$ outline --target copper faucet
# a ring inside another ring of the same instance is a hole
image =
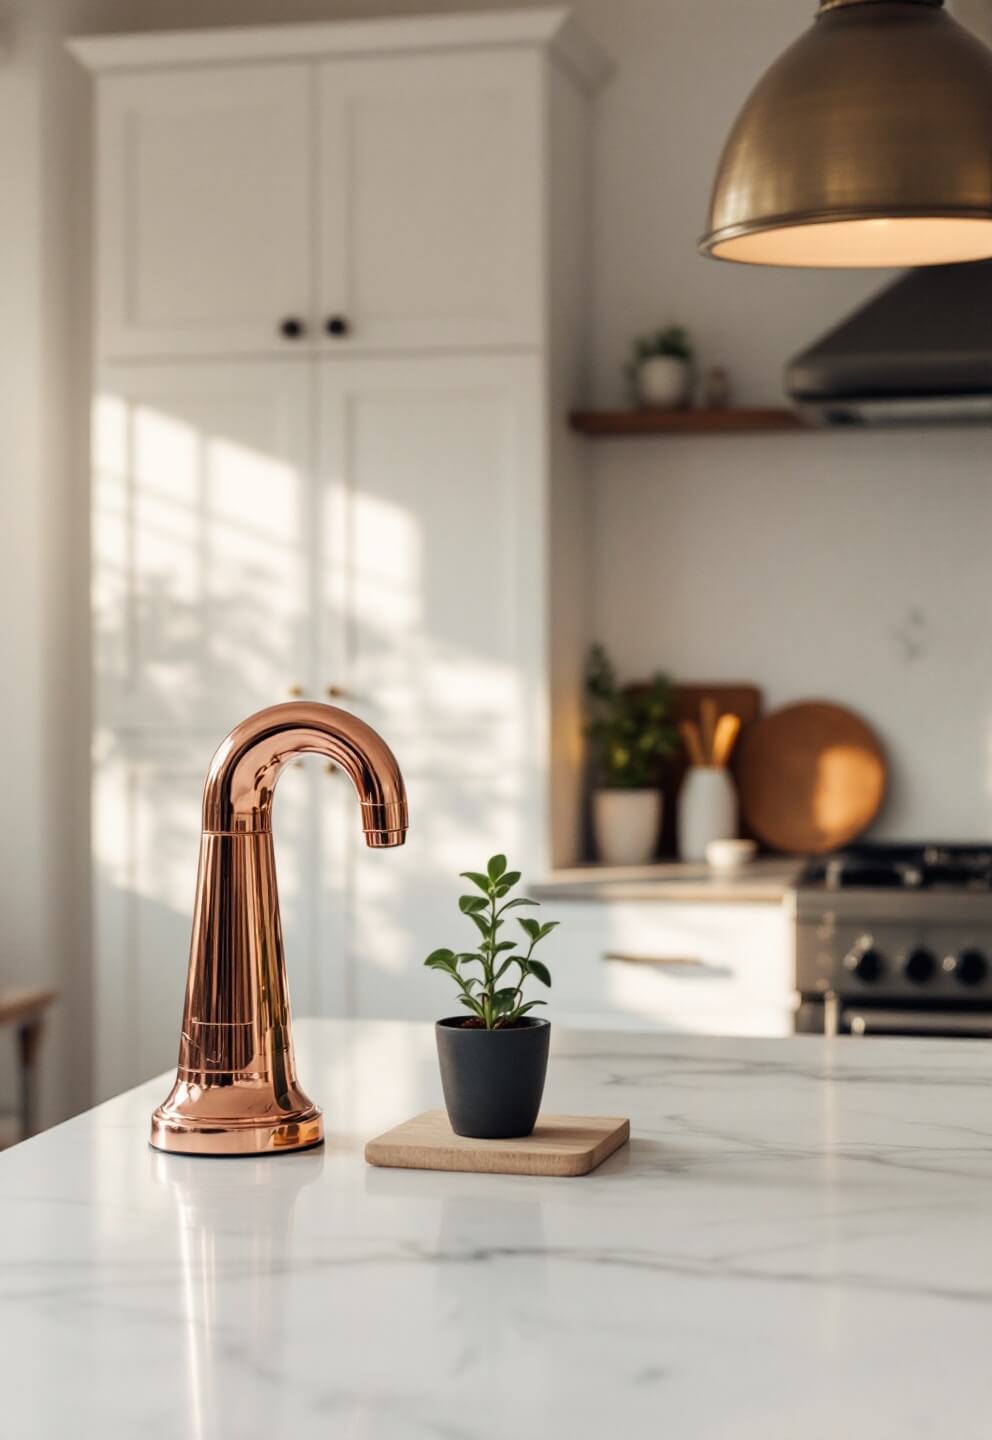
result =
[[[259,1154],[307,1148],[323,1141],[322,1113],[297,1083],[271,828],[272,799],[278,776],[289,761],[303,753],[323,754],[350,777],[358,794],[366,844],[377,849],[403,844],[409,820],[404,783],[395,756],[374,729],[346,711],[319,703],[297,702],[267,708],[241,722],[216,750],[205,782],[199,870],[177,1078],[169,1097],[152,1115],[151,1144],[160,1150],[205,1155]]]

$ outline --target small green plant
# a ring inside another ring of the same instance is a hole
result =
[[[589,654],[586,671],[586,692],[592,714],[585,731],[593,747],[595,768],[601,785],[618,788],[646,788],[659,784],[664,761],[677,749],[677,733],[673,721],[672,683],[660,672],[645,686],[623,688],[619,685],[615,670],[603,646],[595,644]]]
[[[673,325],[636,338],[632,344],[631,357],[624,368],[625,377],[632,391],[636,390],[638,370],[645,361],[656,356],[668,356],[682,360],[691,365],[694,358],[694,351],[686,329],[679,325]]]
[[[526,898],[504,899],[520,879],[520,872],[508,870],[505,855],[495,855],[489,861],[485,872],[461,872],[481,893],[460,896],[459,909],[474,924],[482,939],[477,950],[460,952],[444,948],[433,951],[423,963],[428,967],[449,974],[460,990],[459,1001],[475,1017],[466,1021],[469,1026],[475,1023],[491,1030],[511,1026],[544,1000],[523,1001],[522,989],[525,981],[531,976],[549,988],[552,980],[546,965],[532,957],[535,948],[559,923],[553,921],[542,924],[532,917],[516,918],[524,937],[524,943],[498,938],[506,912],[516,907],[538,906],[539,902]],[[515,966],[517,970],[516,984],[507,982],[508,971]],[[464,974],[464,968],[475,964],[482,974]]]

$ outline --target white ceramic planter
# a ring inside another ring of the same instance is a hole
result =
[[[594,837],[599,858],[605,864],[630,866],[650,863],[655,858],[660,834],[662,811],[662,795],[659,789],[597,789],[593,795],[593,819]]]
[[[650,408],[671,409],[685,405],[688,399],[690,383],[690,368],[688,362],[676,356],[652,356],[639,364],[637,375],[638,393],[642,404]]]
[[[703,861],[706,857],[706,848],[710,841],[736,838],[738,826],[737,796],[733,781],[725,768],[692,765],[686,773],[678,796],[678,841],[680,858],[687,861]]]

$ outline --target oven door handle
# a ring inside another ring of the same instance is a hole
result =
[[[992,1038],[992,1012],[965,1012],[934,1010],[843,1009],[840,1016],[840,1032],[856,1036],[875,1035]]]

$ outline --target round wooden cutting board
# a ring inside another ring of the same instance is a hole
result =
[[[812,700],[790,705],[754,722],[743,736],[736,769],[742,816],[757,838],[777,850],[800,854],[820,854],[849,843],[870,825],[881,806],[886,784],[886,761],[877,737],[859,716],[839,705]]]

